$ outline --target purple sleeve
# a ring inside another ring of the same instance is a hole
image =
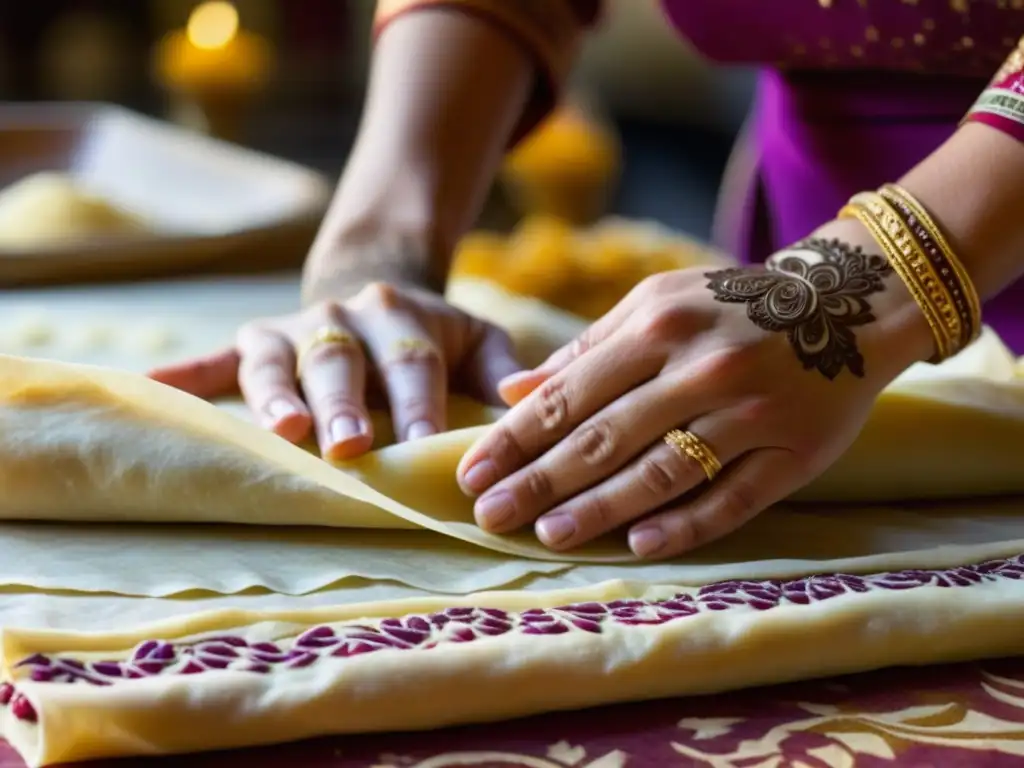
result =
[[[725,0],[661,0],[665,12],[672,24],[706,56],[721,63],[765,64],[787,69],[876,69],[986,77],[997,68],[1024,33],[1024,3],[1001,0],[918,0],[914,3],[891,0]]]

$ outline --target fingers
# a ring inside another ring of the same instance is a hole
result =
[[[558,506],[537,520],[536,531],[541,542],[555,550],[571,549],[652,512],[709,483],[702,465],[659,436],[650,448],[621,471],[599,484]],[[722,465],[727,465],[750,449],[750,437],[738,422],[716,415],[694,421],[691,427]]]
[[[373,432],[365,399],[367,368],[366,359],[356,337],[342,318],[340,309],[334,308],[329,327],[336,331],[337,339],[314,344],[300,359],[301,386],[315,422],[318,444],[325,458],[336,460],[349,459],[372,448]]]
[[[691,501],[660,513],[632,527],[629,533],[630,548],[640,557],[661,559],[681,554],[729,534],[771,505],[783,499],[800,484],[801,469],[792,452],[781,448],[761,448],[748,454],[724,471],[707,489]]]
[[[485,325],[479,342],[467,361],[462,372],[465,376],[472,393],[488,404],[497,405],[510,402],[500,394],[499,384],[521,371],[511,339],[505,331],[494,326]]]
[[[149,378],[172,387],[176,388],[203,399],[211,399],[236,393],[238,388],[238,373],[240,358],[236,349],[230,348],[208,356],[187,361],[177,364],[154,369],[148,373]]]
[[[299,442],[305,438],[311,427],[311,415],[298,391],[295,373],[295,354],[291,341],[274,331],[255,326],[247,326],[240,331],[237,345],[240,362],[238,368],[238,385],[246,402],[260,423],[291,442]]]
[[[573,546],[621,524],[672,499],[694,485],[700,478],[687,464],[670,455],[662,463],[672,468],[674,489],[661,489],[656,501],[647,499],[648,494],[628,499],[625,505],[618,503],[622,493],[621,469],[654,444],[657,455],[673,453],[668,445],[661,445],[666,424],[688,423],[713,405],[714,393],[702,392],[670,376],[659,376],[616,400],[583,423],[539,458],[496,484],[476,502],[476,520],[482,528],[495,532],[511,531],[532,522],[549,510],[556,508],[538,522],[538,533],[543,543],[556,548]],[[665,495],[666,490],[676,490],[670,497]]]
[[[418,439],[444,431],[446,422],[447,388],[447,372],[443,352],[398,294],[383,285],[369,308],[360,310],[354,317],[378,370],[389,399],[396,439],[400,441]]]
[[[545,380],[560,371],[592,349],[611,338],[633,313],[644,294],[644,286],[642,282],[604,315],[589,326],[578,336],[569,343],[556,350],[542,363],[534,369],[517,372],[500,382],[499,392],[507,405],[515,405]]]
[[[543,452],[565,437],[591,416],[619,397],[655,375],[664,362],[643,346],[628,344],[625,336],[595,347],[581,357],[569,368],[551,377],[495,424],[485,437],[464,456],[457,471],[457,478],[464,491],[471,494],[480,494],[500,479],[529,464]]]

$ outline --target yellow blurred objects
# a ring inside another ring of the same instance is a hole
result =
[[[500,282],[500,276],[503,272],[505,264],[507,238],[496,233],[481,231],[474,231],[466,235],[461,242],[456,256],[455,269],[460,276],[471,277],[486,277]]]
[[[453,275],[487,278],[513,292],[538,298],[560,308],[591,319],[601,316],[617,303],[633,286],[652,274],[702,264],[727,264],[726,258],[709,247],[652,223],[610,219],[588,228],[578,229],[555,217],[534,215],[525,219],[507,238],[491,233],[474,232],[465,237],[456,253]]]
[[[69,175],[53,172],[43,172],[31,175],[0,191],[0,248],[32,248],[142,235],[150,229],[141,218],[98,196]]]
[[[568,104],[558,109],[506,157],[501,176],[512,198],[526,214],[544,214],[558,217],[577,224],[589,223],[603,214],[620,171],[620,150],[617,138],[609,127],[602,125],[577,105]]]

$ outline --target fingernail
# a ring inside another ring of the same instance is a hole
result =
[[[511,495],[504,491],[499,491],[480,498],[475,505],[475,514],[478,524],[485,528],[496,528],[508,521],[515,512]]]
[[[536,525],[537,535],[547,546],[558,546],[576,534],[576,526],[572,518],[566,514],[556,514],[539,519]]]
[[[631,531],[628,537],[630,547],[635,554],[640,557],[648,557],[656,554],[664,548],[667,544],[667,540],[664,534],[660,529],[652,527]]]
[[[334,419],[330,427],[330,433],[331,439],[335,444],[339,443],[343,443],[361,435],[363,431],[360,424],[356,419],[346,416],[341,416]]]
[[[406,432],[406,440],[415,440],[433,435],[437,433],[437,431],[432,423],[425,420],[415,422],[409,426]]]
[[[521,370],[506,376],[499,381],[498,386],[501,388],[511,387],[521,383],[536,375],[535,371],[531,370]]]
[[[479,494],[483,492],[497,481],[497,471],[495,465],[489,459],[484,459],[474,464],[465,474],[463,478],[463,484],[472,493]]]
[[[295,405],[289,401],[284,399],[274,399],[264,409],[266,414],[269,418],[268,427],[276,424],[282,420],[299,412]]]

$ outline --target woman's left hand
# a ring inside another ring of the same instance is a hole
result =
[[[820,474],[854,441],[880,391],[912,362],[930,356],[932,339],[915,303],[881,256],[869,255],[847,242],[871,242],[861,230],[842,240],[808,240],[774,257],[768,269],[756,267],[707,273],[705,269],[689,269],[650,277],[578,339],[536,369],[511,376],[502,384],[502,395],[513,407],[463,458],[457,475],[464,492],[478,496],[474,511],[480,527],[503,534],[533,523],[540,541],[553,550],[569,550],[628,523],[630,548],[641,558],[674,556],[727,534]],[[696,436],[725,469],[709,481],[701,464],[664,438],[674,428]]]

